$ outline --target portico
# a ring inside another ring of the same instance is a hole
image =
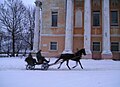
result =
[[[109,7],[109,0],[103,0],[102,2],[103,4],[101,5],[103,5],[102,9],[103,13],[102,11],[103,14],[102,19],[103,19],[102,24],[103,22],[103,43],[102,58],[111,57],[112,57],[112,54],[110,50],[110,26],[109,22],[110,24]],[[92,58],[91,45],[91,0],[84,0],[84,47],[86,51],[87,55],[86,57],[88,58]],[[66,11],[67,9],[66,22],[66,27],[65,42],[65,51],[64,49],[63,53],[72,53],[73,47],[73,12],[74,4],[74,0],[67,0],[67,7]],[[106,3],[108,4],[105,4]]]
[[[110,49],[110,15],[109,0],[102,0],[102,50],[101,54],[102,56],[100,57],[105,58],[110,58],[112,57],[112,53]],[[74,31],[74,2],[76,1],[72,0],[66,0],[66,17],[65,32],[64,39],[65,37],[64,49],[62,53],[65,54],[63,53],[68,53],[72,54],[73,52],[73,47],[74,43],[73,45]],[[91,40],[92,36],[91,29],[92,23],[91,16],[92,18],[91,13],[91,8],[92,10],[91,1],[93,0],[84,0],[84,19],[83,17],[84,23],[83,22],[84,26],[84,36],[83,34],[84,42],[83,40],[84,47],[86,51],[87,55],[86,58],[92,58],[91,42],[92,42]],[[42,17],[40,17],[40,14],[42,10],[41,9],[42,5],[41,7],[42,3],[41,5],[42,2],[38,0],[34,3],[36,4],[36,8],[35,23],[34,40],[34,44],[33,49],[34,51],[38,51],[39,50],[41,46],[40,41],[40,32],[38,31],[42,30],[40,28],[40,21]]]

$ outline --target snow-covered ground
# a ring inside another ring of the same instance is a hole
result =
[[[40,66],[36,66],[36,70],[27,70],[25,69],[25,65],[24,58],[0,58],[0,87],[120,87],[120,61],[106,60],[88,60],[82,59],[81,62],[84,68],[83,71],[79,66],[74,69],[70,70],[66,67],[65,63],[62,65],[60,69],[58,69],[56,68],[60,65],[59,64],[49,67],[50,68],[46,71],[39,70]],[[70,64],[68,64],[72,67],[75,63],[75,62],[70,61]],[[51,59],[51,63],[55,61],[57,59]]]

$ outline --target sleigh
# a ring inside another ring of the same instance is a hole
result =
[[[40,60],[37,62],[36,62],[35,58],[33,61],[25,61],[27,62],[26,69],[29,70],[35,70],[35,66],[37,65],[41,65],[41,68],[39,69],[43,70],[47,70],[49,68],[49,64],[48,63],[50,62],[47,62]]]

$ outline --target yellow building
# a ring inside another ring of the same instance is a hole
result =
[[[34,44],[33,49],[35,52],[41,49],[44,56],[56,56],[62,53],[72,53],[76,52],[77,49],[80,49],[85,48],[87,55],[85,58],[102,59],[109,58],[116,59],[120,59],[120,0],[36,0],[35,4],[36,4],[35,26],[34,37]]]

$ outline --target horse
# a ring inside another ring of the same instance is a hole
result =
[[[59,66],[58,69],[61,67],[62,63],[66,61],[67,63],[66,62],[67,67],[71,70],[71,68],[69,66],[69,60],[76,61],[76,65],[72,67],[75,68],[78,64],[79,63],[82,69],[83,69],[82,65],[80,61],[80,60],[82,56],[82,55],[86,55],[85,49],[80,49],[82,50],[78,50],[75,54],[71,54],[65,53],[67,54],[61,54],[59,58],[52,64],[49,64],[49,66],[57,64],[59,61],[60,60],[62,59],[62,61],[61,61]]]

